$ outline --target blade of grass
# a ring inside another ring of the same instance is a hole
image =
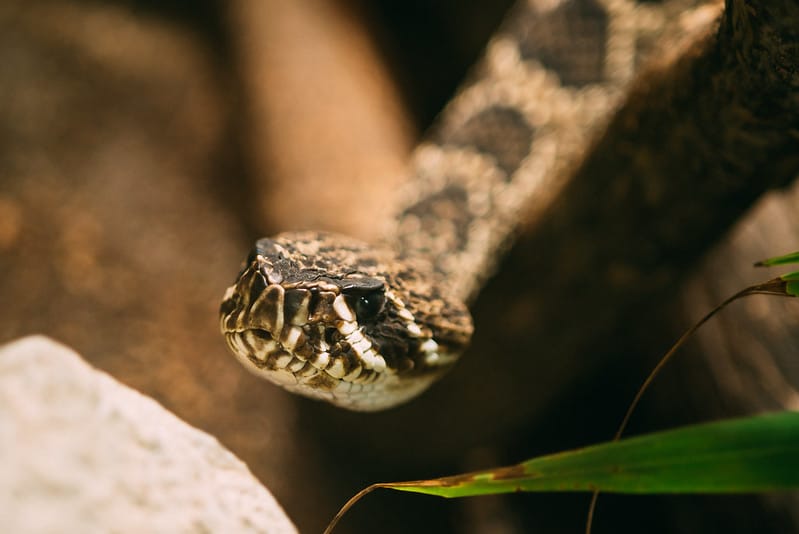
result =
[[[799,488],[799,411],[772,414],[685,427],[540,457],[513,466],[419,482],[407,482],[391,485],[392,489],[452,497],[523,491],[601,491],[621,493],[736,493]]]
[[[799,271],[789,273],[781,276],[780,279],[786,282],[786,286],[785,291],[788,295],[795,296],[799,296]]]
[[[659,361],[638,389],[625,414],[612,440],[617,442],[623,434],[633,414],[645,392],[650,386],[665,366],[685,343],[697,330],[714,316],[733,302],[744,297],[759,294],[789,297],[799,296],[799,271],[747,287],[731,296],[714,308],[687,330],[681,336]],[[585,533],[590,534],[600,489],[593,491],[587,514]],[[775,261],[781,258],[774,258]]]
[[[370,486],[348,501],[327,528],[328,534],[344,513],[363,496],[377,488],[383,488],[448,497],[459,497],[523,491],[532,492],[555,492],[596,491],[623,493],[739,493],[799,489],[799,412],[782,412],[772,414],[685,427],[540,457],[512,466],[428,480],[377,484]]]
[[[799,263],[799,252],[794,252],[792,253],[776,257],[769,258],[755,263],[755,266],[772,266],[789,264],[794,263]]]

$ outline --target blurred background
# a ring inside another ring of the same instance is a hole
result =
[[[512,253],[474,307],[478,331],[473,347],[452,375],[415,403],[381,414],[351,414],[288,394],[248,374],[230,355],[217,328],[217,306],[255,238],[284,230],[310,228],[340,231],[366,239],[374,238],[404,174],[407,155],[477,58],[511,2],[295,0],[168,1],[6,0],[0,5],[0,304],[0,342],[40,332],[77,349],[91,363],[154,398],[187,422],[220,438],[273,493],[302,532],[319,532],[348,497],[372,481],[422,478],[516,462],[531,456],[609,439],[641,379],[683,329],[730,293],[771,275],[751,268],[753,261],[799,248],[799,188],[793,187],[764,196],[670,291],[636,302],[610,327],[563,325],[586,335],[569,347],[551,346],[525,307],[525,296],[547,281],[533,280],[510,297],[500,279],[514,270]],[[781,408],[799,409],[799,304],[783,299],[756,297],[737,303],[706,327],[663,374],[634,418],[630,433]],[[588,495],[519,495],[450,501],[387,492],[370,495],[343,520],[340,532],[579,532],[583,527]],[[759,497],[601,497],[594,532],[791,532],[799,525],[799,501],[794,494]],[[486,358],[500,362],[486,372]],[[512,362],[527,362],[522,373]]]

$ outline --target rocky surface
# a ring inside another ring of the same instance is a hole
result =
[[[244,464],[212,437],[184,423],[147,396],[141,395],[85,363],[75,352],[42,336],[24,338],[0,348],[0,457],[4,458],[0,484],[0,531],[36,533],[57,532],[247,532],[296,533],[295,528],[270,493],[255,479]]]

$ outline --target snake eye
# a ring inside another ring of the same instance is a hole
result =
[[[382,310],[385,303],[385,297],[383,293],[379,292],[360,296],[355,305],[355,311],[359,322],[367,322],[375,318]]]
[[[353,277],[341,281],[341,291],[351,310],[354,311],[358,321],[362,323],[367,323],[375,319],[377,315],[381,312],[385,304],[385,281],[376,278],[362,277]]]
[[[376,291],[346,297],[350,306],[355,312],[358,322],[365,323],[372,321],[383,309],[385,302],[385,296],[383,291]]]

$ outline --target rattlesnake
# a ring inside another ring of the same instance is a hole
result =
[[[488,46],[484,60],[442,114],[426,141],[415,152],[412,162],[413,177],[398,203],[397,214],[382,244],[370,245],[339,235],[319,232],[292,232],[257,241],[234,285],[226,291],[221,307],[221,328],[231,350],[248,369],[294,392],[355,410],[377,411],[414,398],[450,368],[470,342],[472,323],[467,306],[492,272],[503,250],[510,242],[523,211],[557,192],[598,131],[606,124],[647,61],[685,44],[706,29],[719,12],[719,3],[683,0],[636,2],[629,0],[528,0],[519,2]]]

